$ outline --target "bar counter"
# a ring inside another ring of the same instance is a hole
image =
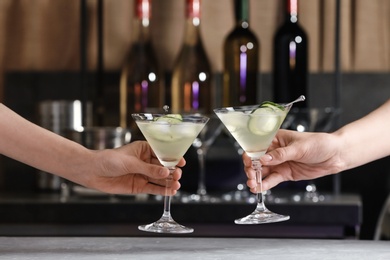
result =
[[[373,259],[378,260],[390,259],[389,243],[384,241],[346,240],[272,239],[221,238],[187,238],[177,237],[173,238],[163,237],[134,237],[128,238],[108,237],[0,237],[0,259],[37,259],[41,260],[48,259],[91,259],[95,260],[102,259],[154,259],[200,259],[204,260],[211,259],[290,259],[321,259],[325,260],[352,259],[356,260],[365,259]]]
[[[161,217],[163,209],[163,202],[153,197],[145,198],[109,196],[95,197],[82,197],[72,196],[64,200],[59,195],[51,194],[20,194],[16,195],[0,194],[0,236],[108,236],[136,237],[155,236],[159,237],[163,235],[139,231],[137,227],[140,224],[148,224]],[[184,235],[191,237],[287,238],[300,238],[357,239],[362,221],[362,204],[359,196],[346,194],[335,197],[331,196],[323,201],[315,203],[302,201],[298,202],[287,200],[268,201],[266,204],[269,209],[277,213],[290,215],[290,220],[278,223],[255,225],[234,225],[234,219],[247,215],[254,210],[255,204],[244,201],[192,202],[183,203],[174,199],[171,208],[173,218],[181,224],[195,228],[194,233]]]

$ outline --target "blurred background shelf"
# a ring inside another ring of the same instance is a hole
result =
[[[154,221],[161,213],[161,201],[156,200],[154,196],[138,199],[134,196],[70,196],[66,202],[59,195],[51,194],[8,194],[1,194],[0,205],[0,235],[5,236],[118,236],[161,236],[161,234],[146,233],[137,230],[137,225]],[[277,203],[267,202],[269,209],[291,216],[289,221],[264,225],[234,225],[234,219],[250,213],[253,209],[253,204],[243,201],[237,201],[210,203],[183,203],[176,200],[172,205],[172,213],[175,219],[181,223],[195,228],[195,232],[186,236],[205,237],[268,237],[358,239],[362,220],[362,204],[359,196],[352,194],[347,194],[334,197],[330,195],[323,202],[294,202],[286,198],[283,202]]]

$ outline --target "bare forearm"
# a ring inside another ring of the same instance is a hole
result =
[[[88,158],[92,152],[78,144],[42,128],[24,119],[0,103],[0,153],[4,155],[27,164],[33,167],[62,176],[76,174],[75,169],[80,168],[83,163]]]
[[[339,147],[341,147],[340,155],[345,164],[347,169],[359,166],[361,165],[390,155],[390,100],[377,109],[366,116],[341,128],[333,134],[340,140],[341,144]]]
[[[166,178],[170,175],[169,170],[160,164],[147,142],[135,142],[116,149],[92,150],[86,148],[77,143],[55,134],[24,119],[0,103],[0,153],[39,169],[58,175],[76,183],[108,193],[125,194],[147,193],[165,195],[174,195],[180,187],[179,180],[181,176],[180,168],[176,169],[173,175],[170,190],[165,188]],[[183,158],[178,164],[179,168],[186,164]]]

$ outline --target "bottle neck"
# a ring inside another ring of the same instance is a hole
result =
[[[201,5],[201,0],[187,0],[186,3],[186,23],[184,40],[186,44],[194,45],[195,44],[200,40],[200,34],[199,30],[201,21],[200,9]]]
[[[135,3],[134,10],[134,20],[133,27],[134,39],[139,42],[148,41],[150,37],[149,28],[150,28],[151,12],[151,1],[149,0],[137,0],[133,3]]]
[[[287,0],[286,13],[286,19],[291,23],[297,23],[298,21],[298,0]]]
[[[244,28],[248,28],[249,26],[249,0],[235,0],[234,3],[235,12],[235,16],[236,24],[241,27]]]

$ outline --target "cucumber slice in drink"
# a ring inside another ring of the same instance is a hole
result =
[[[161,141],[171,141],[175,139],[179,136],[181,136],[174,132],[174,129],[178,129],[176,128],[172,129],[172,125],[174,125],[179,124],[183,122],[183,117],[179,114],[169,114],[161,116],[155,119],[155,123],[149,125],[147,129],[151,137]]]
[[[251,112],[251,117],[248,123],[248,129],[253,133],[257,135],[266,135],[272,133],[278,129],[283,118],[279,115],[285,111],[285,109],[283,106],[269,101],[265,101],[257,108]]]
[[[260,108],[267,107],[271,108],[276,111],[285,111],[285,107],[279,104],[269,101],[264,101],[260,106]]]
[[[281,118],[272,108],[268,107],[263,107],[256,109],[250,116],[250,118],[248,122],[248,128],[253,134],[260,135],[267,135],[276,131],[279,127]]]
[[[181,123],[183,120],[182,116],[179,114],[169,114],[162,116],[156,119],[156,121],[161,122],[167,122],[169,124],[174,124]]]

